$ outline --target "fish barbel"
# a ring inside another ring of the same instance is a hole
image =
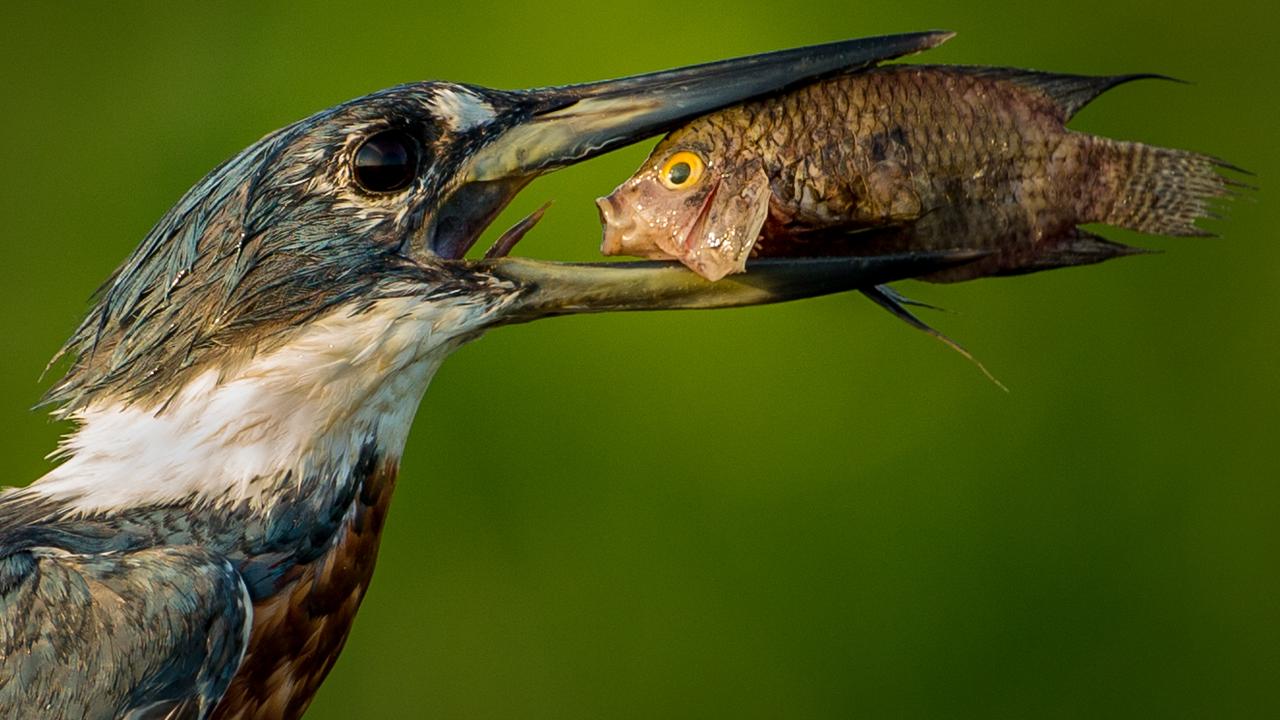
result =
[[[1183,236],[1208,235],[1195,222],[1211,215],[1213,199],[1230,194],[1234,183],[1220,173],[1230,166],[1208,155],[1110,139],[1069,130],[1065,124],[1087,103],[1113,86],[1152,75],[1091,77],[989,67],[890,65],[821,81],[780,96],[741,105],[693,121],[664,138],[638,171],[598,204],[604,226],[603,254],[677,259],[711,281],[745,269],[749,257],[854,255],[946,249],[986,250],[982,259],[922,278],[941,283],[1099,262],[1143,251],[1104,239],[1078,226],[1097,222],[1149,233]]]

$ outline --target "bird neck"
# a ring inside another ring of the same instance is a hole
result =
[[[407,296],[357,306],[342,307],[296,331],[288,341],[232,370],[211,367],[197,374],[186,386],[157,406],[105,400],[75,413],[80,427],[64,440],[58,452],[67,460],[28,488],[28,492],[59,505],[66,514],[89,515],[166,505],[246,508],[263,516],[281,512],[281,504],[310,506],[322,513],[328,503],[349,496],[349,486],[363,460],[371,455],[386,464],[397,464],[422,395],[445,355],[479,333],[479,312],[466,306],[425,303]]]

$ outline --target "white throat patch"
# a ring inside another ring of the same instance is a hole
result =
[[[363,448],[372,442],[383,459],[398,460],[423,393],[444,357],[482,328],[486,307],[458,298],[429,302],[407,297],[382,299],[360,313],[347,305],[313,322],[283,346],[254,358],[229,377],[212,369],[197,376],[161,409],[101,401],[76,414],[80,427],[65,438],[56,454],[68,459],[24,491],[68,503],[70,512],[85,513],[194,499],[199,503],[230,504],[246,500],[258,507],[269,506],[270,493],[286,475],[294,482],[338,482],[355,466]]]

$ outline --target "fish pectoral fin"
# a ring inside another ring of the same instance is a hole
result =
[[[965,348],[957,342],[921,320],[908,309],[907,305],[937,309],[933,306],[907,298],[886,285],[881,285],[859,291],[865,296],[907,324],[937,339],[971,362],[995,385],[1008,393],[1008,388]]]
[[[881,285],[874,288],[874,291],[882,294],[887,298],[902,306],[908,306],[924,308],[940,312],[950,313],[951,311],[941,307],[906,297],[891,287],[886,285]]]

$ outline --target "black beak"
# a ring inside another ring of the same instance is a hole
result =
[[[763,54],[589,84],[531,90],[516,93],[516,105],[529,113],[476,153],[469,162],[467,177],[472,182],[504,181],[516,177],[532,177],[668,131],[696,117],[766,95],[774,94],[828,76],[865,69],[876,63],[930,49],[953,37],[951,32],[931,31],[852,40]]]
[[[773,303],[868,288],[969,263],[988,255],[987,251],[945,250],[880,256],[823,258],[765,259],[753,262],[749,271],[711,282],[676,263],[647,261],[616,263],[559,263],[512,257],[481,261],[480,265],[490,274],[519,288],[515,301],[495,317],[495,324],[513,324],[559,315],[621,311],[729,308]]]
[[[739,103],[780,92],[827,76],[864,69],[882,61],[930,49],[952,37],[952,32],[932,31],[853,40],[764,54],[615,80],[510,93],[509,113],[493,119],[496,133],[470,156],[458,174],[459,185],[436,213],[428,235],[428,247],[440,258],[460,258],[497,213],[534,177],[675,128],[693,118]],[[522,287],[521,297],[497,322],[521,322],[550,315],[603,311],[723,307],[766,303],[868,287],[921,275],[977,259],[972,251],[943,252],[878,257],[781,260],[755,262],[748,273],[712,283],[672,264],[650,263],[567,264],[508,258],[480,261],[476,267]]]

